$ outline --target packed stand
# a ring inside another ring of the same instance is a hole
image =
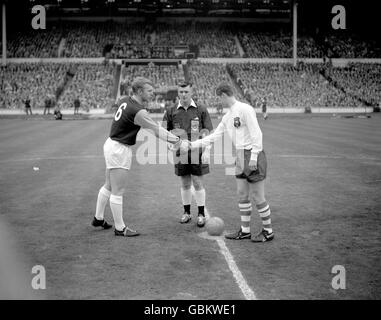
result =
[[[164,102],[163,97],[159,92],[165,92],[168,88],[173,87],[177,85],[179,81],[185,79],[181,67],[178,65],[157,65],[153,63],[145,65],[129,65],[122,68],[121,80],[120,87],[120,95],[131,95],[131,86],[133,79],[138,76],[142,76],[147,78],[151,80],[154,84],[156,93],[157,93],[156,100],[146,105],[146,109],[160,109],[162,112],[164,109]]]
[[[62,56],[70,58],[77,57],[86,57],[90,58],[97,57],[102,57],[102,49],[107,42],[108,38],[105,32],[105,28],[107,31],[107,24],[101,25],[98,23],[83,23],[69,22],[72,24],[70,26],[66,26],[64,30],[64,34],[65,44]]]
[[[188,64],[189,76],[194,85],[193,89],[196,99],[200,102],[208,107],[212,107],[217,108],[219,105],[218,100],[215,94],[215,89],[220,82],[227,82],[234,86],[234,84],[227,71],[224,65],[220,64],[212,63],[207,63],[193,62]],[[238,98],[242,98],[241,92],[237,92]]]
[[[361,99],[374,106],[379,106],[381,103],[381,65],[377,64],[358,64],[353,63],[343,68],[331,68],[329,74],[333,81],[343,88],[348,95]]]
[[[48,22],[46,30],[27,30],[10,34],[8,42],[8,57],[38,58],[57,57],[59,53],[63,57],[100,57],[107,56],[113,58],[175,58],[174,45],[196,45],[199,49],[199,56],[211,58],[226,57],[240,57],[235,39],[239,40],[246,57],[261,58],[292,58],[292,28],[277,25],[271,26],[266,26],[258,24],[240,24],[187,21],[179,23],[150,23],[144,22],[124,23],[112,21],[96,22],[72,21],[62,21],[58,22]],[[347,32],[342,34],[328,34],[325,39],[319,37],[320,41],[306,34],[298,34],[298,56],[308,58],[323,57],[323,51],[332,57],[355,58],[381,58],[381,47],[379,41],[353,35]],[[62,46],[59,51],[61,40]]]
[[[58,90],[63,84],[65,78],[69,70],[75,70],[75,74],[72,81],[68,83],[67,87],[63,88],[63,93],[59,98],[57,103],[60,108],[71,108],[75,98],[79,97],[84,108],[103,108],[112,103],[111,92],[113,84],[113,71],[114,67],[112,65],[88,64],[84,65],[55,63],[24,63],[20,64],[9,64],[5,67],[1,66],[0,87],[0,108],[17,109],[23,108],[24,103],[27,99],[31,100],[31,104],[32,108],[44,108],[46,99],[55,97]]]
[[[60,83],[64,77],[68,68],[68,64],[46,63],[42,64],[38,63],[30,63],[12,64],[12,63],[5,66],[1,66],[0,79],[0,108],[16,109],[23,108],[25,100],[30,99],[31,101],[32,108],[43,108],[46,99],[48,95],[54,95]]]
[[[381,58],[381,44],[379,40],[378,41],[370,39],[366,40],[346,33],[341,35],[335,34],[327,36],[323,41],[323,43],[326,48],[329,57],[334,58]]]
[[[246,63],[244,64],[230,64],[227,66],[235,77],[237,82],[242,84],[242,89],[246,92],[250,92],[254,99],[261,99],[266,97],[268,107],[347,107],[349,106],[354,107],[359,105],[358,100],[352,97],[347,95],[330,84],[319,72],[320,65],[304,64],[299,64],[296,68],[291,65],[279,64],[260,64]],[[250,102],[254,104],[255,100]]]
[[[182,71],[180,67],[176,65],[158,65],[152,63],[145,65],[130,65],[123,67],[122,71],[121,86],[129,86],[132,82],[135,77],[140,76],[145,77],[151,80],[158,88],[161,87],[176,86],[179,80],[184,78]]]
[[[252,31],[250,32],[239,32],[238,37],[245,52],[245,57],[258,58],[292,58],[293,54],[293,43],[292,34],[286,34],[275,32],[268,33],[262,32],[257,33]],[[297,52],[299,57],[308,58],[318,58],[323,56],[323,52],[313,38],[306,36],[299,36],[297,43]]]
[[[71,21],[69,22],[61,23],[62,32],[65,43],[62,56],[70,58],[77,57],[81,58],[88,57],[94,58],[103,57],[109,53],[114,44],[124,44],[132,41],[136,44],[144,44],[143,32],[139,28],[139,23],[135,29],[125,24],[112,22],[113,21],[101,22],[75,22]]]
[[[199,57],[212,57],[216,58],[221,57],[239,57],[234,37],[234,31],[227,25],[218,25],[214,23],[196,22],[185,22],[171,25],[162,23],[155,26],[154,38],[155,44],[161,44],[165,43],[171,45],[171,46],[184,44],[185,45],[197,45],[199,48]]]
[[[111,52],[111,57],[140,58],[176,58],[174,46],[181,45],[198,45],[200,57],[238,57],[238,53],[235,42],[233,32],[225,28],[221,28],[211,23],[197,23],[185,22],[172,24],[160,23],[153,25],[148,25],[143,28],[137,29],[138,25],[134,24],[129,26],[129,30],[140,30],[141,39],[131,39],[127,41],[116,42]]]
[[[239,40],[245,52],[245,57],[264,58],[288,58],[292,57],[292,40],[290,36],[284,36],[277,34],[270,33],[266,33],[258,34],[250,32],[240,32],[238,35]]]
[[[298,37],[297,46],[297,51],[298,57],[307,58],[322,58],[324,54],[322,49],[318,43],[311,37],[305,36],[300,36]]]
[[[312,35],[303,31],[298,34],[297,51],[298,57],[309,58],[321,58],[325,56],[337,58],[381,58],[381,45],[379,40],[353,34],[349,32],[331,33],[325,35]],[[256,24],[251,25],[242,25],[235,28],[236,33],[241,44],[245,52],[245,57],[262,58],[292,58],[293,50],[292,28],[286,28],[284,29],[280,26],[268,26]]]
[[[74,77],[58,101],[58,104],[60,108],[68,109],[73,107],[73,101],[78,97],[81,103],[81,107],[85,110],[102,108],[106,108],[112,105],[115,99],[112,98],[112,93],[114,81],[114,68],[113,64],[81,64],[77,66]]]
[[[7,53],[8,57],[13,58],[50,58],[58,56],[58,49],[62,36],[62,29],[54,25],[50,28],[45,30],[31,30],[20,32],[13,34],[11,33],[9,38],[7,41]]]
[[[42,58],[54,57],[81,58],[87,57],[134,58],[176,58],[174,46],[179,45],[198,45],[200,57],[240,57],[236,46],[234,30],[226,26],[209,23],[195,22],[173,23],[175,24],[162,23],[148,24],[144,22],[122,23],[109,21],[103,22],[59,21],[61,22],[50,22],[46,30],[30,31],[19,32],[11,35],[8,44],[9,57]],[[62,48],[59,47],[62,40]]]
[[[80,24],[71,30],[68,29],[64,55],[67,57],[98,57],[107,56],[111,58],[135,58],[144,55],[145,47],[148,43],[147,28],[143,23],[128,24],[111,22],[89,22],[84,25]]]

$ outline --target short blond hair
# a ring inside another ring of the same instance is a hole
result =
[[[154,86],[152,82],[148,79],[144,77],[136,77],[133,81],[131,86],[132,90],[132,91],[135,95],[137,93],[139,89],[144,89],[144,85],[148,84],[149,85],[153,87]]]

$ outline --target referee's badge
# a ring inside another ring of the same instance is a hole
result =
[[[237,129],[238,128],[241,126],[240,118],[239,117],[235,117],[234,120],[234,125]]]
[[[198,132],[199,130],[199,118],[197,117],[191,120],[191,130],[194,132]]]
[[[176,122],[174,122],[173,125],[174,129],[180,129],[181,128],[180,123]]]

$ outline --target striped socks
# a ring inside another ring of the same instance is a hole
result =
[[[239,207],[241,218],[241,226],[242,232],[246,233],[250,233],[250,224],[251,216],[252,206],[249,200],[240,200],[239,203]]]
[[[256,206],[262,221],[263,227],[268,233],[272,233],[271,218],[270,219],[271,212],[270,208],[267,202],[266,201]]]

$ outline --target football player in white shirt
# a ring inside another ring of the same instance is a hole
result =
[[[254,242],[263,242],[270,241],[275,237],[272,228],[270,215],[271,213],[269,205],[265,198],[265,182],[267,167],[266,156],[263,149],[262,140],[262,133],[258,123],[254,109],[249,105],[236,100],[233,88],[231,85],[223,83],[218,86],[216,90],[216,95],[218,96],[223,107],[228,108],[228,112],[223,117],[215,131],[207,137],[191,142],[191,148],[205,147],[223,136],[226,131],[236,148],[236,177],[239,208],[241,219],[240,231],[225,235],[226,238],[235,240],[250,239]],[[252,206],[250,199],[253,199],[262,221],[262,230],[256,235],[251,237],[250,225]]]

